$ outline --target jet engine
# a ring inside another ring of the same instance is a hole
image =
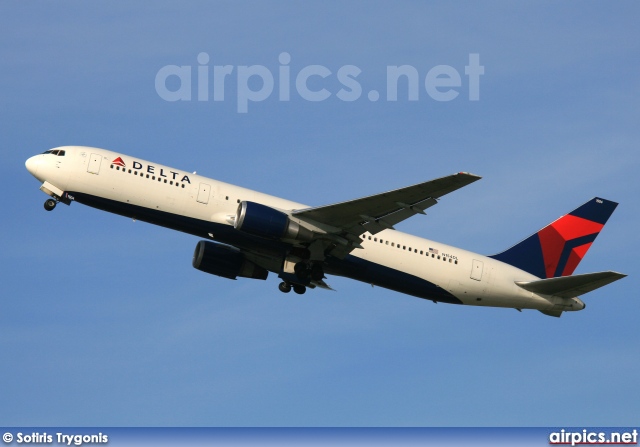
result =
[[[313,232],[306,228],[291,220],[285,213],[258,203],[246,201],[242,201],[238,207],[234,227],[236,229],[257,236],[264,238],[277,240],[284,239],[303,241],[310,241],[313,237]]]
[[[196,246],[192,263],[193,267],[201,271],[230,279],[236,279],[237,276],[265,280],[268,275],[268,271],[252,262],[245,259],[244,254],[235,248],[207,241],[200,241]]]

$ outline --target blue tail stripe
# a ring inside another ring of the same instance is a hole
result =
[[[489,257],[519,268],[540,278],[546,278],[546,272],[540,240],[537,232],[518,244],[503,252]]]

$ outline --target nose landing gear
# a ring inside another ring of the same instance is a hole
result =
[[[50,211],[54,209],[56,207],[57,203],[58,202],[53,199],[47,199],[44,203],[44,207],[46,211]]]

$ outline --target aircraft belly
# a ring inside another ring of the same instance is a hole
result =
[[[326,273],[347,277],[374,285],[421,298],[455,304],[463,303],[445,289],[425,279],[398,269],[348,254],[343,260],[331,257],[326,260]]]
[[[77,202],[96,208],[116,214],[161,226],[211,240],[233,245],[239,248],[275,255],[283,254],[287,245],[277,241],[272,241],[245,234],[234,229],[232,225],[214,222],[207,220],[146,207],[81,192],[69,191]]]

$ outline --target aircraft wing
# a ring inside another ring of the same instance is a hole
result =
[[[424,210],[436,204],[438,198],[480,179],[481,177],[471,174],[463,172],[396,190],[336,204],[293,211],[293,215],[300,218],[309,218],[338,228],[355,235],[361,234],[363,228],[373,234],[389,228],[398,223],[416,214],[425,214]]]

